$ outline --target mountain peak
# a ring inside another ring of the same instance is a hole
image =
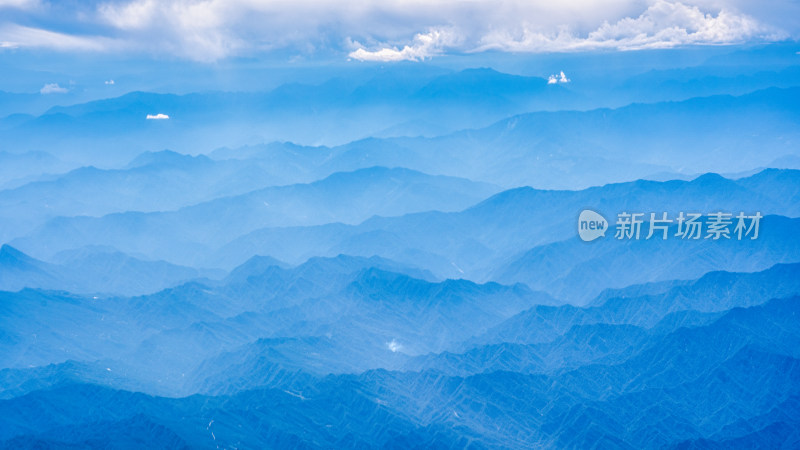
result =
[[[7,244],[3,244],[0,248],[0,259],[4,258],[13,257],[17,258],[22,256],[24,258],[25,254],[13,247]]]
[[[11,269],[11,268],[18,269],[24,269],[37,266],[38,261],[17,249],[5,243],[0,249],[0,267]]]
[[[369,267],[362,270],[350,285],[351,289],[366,297],[378,299],[382,298],[386,292],[391,292],[395,297],[400,298],[410,297],[415,294],[419,295],[430,290],[433,285],[425,281],[416,279],[404,274],[389,271],[374,267]]]
[[[800,175],[800,170],[788,168],[766,168],[750,176],[739,179],[738,181],[749,181],[767,179],[782,179],[797,180]]]
[[[254,255],[246,261],[232,270],[229,274],[227,278],[228,281],[243,281],[251,276],[263,274],[268,271],[274,268],[280,268],[282,269],[288,267],[285,263],[272,257],[268,256]]]
[[[701,175],[694,179],[692,183],[708,186],[717,184],[722,183],[731,182],[728,179],[716,173],[709,172]]]
[[[171,150],[166,149],[164,150],[155,152],[147,151],[140,154],[136,157],[128,164],[127,168],[134,168],[157,164],[162,165],[175,166],[179,167],[196,162],[205,162],[210,160],[204,155],[193,156],[176,152]]]

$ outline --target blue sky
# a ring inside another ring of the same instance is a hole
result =
[[[210,63],[235,57],[255,57],[281,52],[296,58],[338,57],[342,59],[376,61],[423,60],[446,54],[492,51],[533,53],[544,52],[652,49],[691,45],[707,45],[779,41],[800,36],[800,3],[793,0],[777,0],[766,5],[753,1],[686,0],[532,1],[515,0],[497,1],[469,0],[424,1],[418,0],[362,1],[299,0],[289,1],[240,0],[151,0],[95,1],[0,0],[0,58],[3,52],[53,52],[164,57]]]

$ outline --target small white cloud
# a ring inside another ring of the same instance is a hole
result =
[[[403,347],[403,346],[394,339],[390,340],[392,341],[386,343],[387,348],[391,351],[394,352],[402,351]]]
[[[115,83],[116,82],[112,79],[108,80],[103,83],[106,85],[114,85]]]
[[[419,61],[442,53],[447,48],[457,45],[460,40],[457,34],[450,30],[439,29],[441,30],[432,30],[424,34],[421,33],[416,35],[411,45],[406,45],[401,49],[394,47],[390,48],[386,47],[374,51],[370,51],[360,48],[348,54],[348,56],[359,61],[374,61],[385,62],[408,61]]]
[[[564,71],[560,71],[560,75],[558,74],[553,74],[548,77],[548,84],[567,83],[569,83],[571,80],[565,75]]]
[[[69,89],[61,87],[56,83],[48,83],[43,86],[40,90],[40,94],[60,94],[67,93]]]
[[[169,116],[165,114],[160,113],[155,115],[149,114],[146,117],[147,120],[166,120],[170,118]]]

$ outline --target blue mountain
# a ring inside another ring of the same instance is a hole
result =
[[[548,376],[499,371],[460,377],[447,376],[437,372],[394,372],[378,370],[358,375],[342,375],[319,378],[302,376],[275,383],[274,387],[221,395],[174,398],[156,397],[90,385],[71,385],[38,391],[0,402],[0,412],[10,418],[0,428],[0,439],[6,444],[81,442],[88,429],[120,430],[109,435],[118,443],[138,442],[121,430],[135,430],[135,423],[147,422],[150,428],[166,427],[154,436],[137,434],[141,442],[174,435],[196,447],[242,442],[257,446],[437,446],[469,439],[476,447],[518,446],[533,442],[543,446],[578,447],[599,443],[621,447],[675,446],[688,440],[743,441],[759,430],[776,430],[763,438],[781,445],[792,442],[792,435],[783,431],[795,412],[800,361],[796,357],[799,330],[792,318],[800,304],[797,298],[769,301],[758,307],[732,310],[706,326],[690,329],[683,328],[657,339],[622,364],[595,365]],[[773,324],[775,331],[767,336],[760,331]],[[65,405],[54,411],[51,404]]]
[[[333,222],[358,223],[374,215],[400,215],[412,212],[440,209],[457,210],[468,206],[496,192],[497,187],[449,177],[430,176],[406,169],[391,169],[375,167],[342,174],[335,174],[314,183],[265,188],[240,195],[221,198],[166,212],[122,212],[98,218],[83,217],[54,219],[39,228],[37,237],[26,240],[38,250],[63,250],[90,245],[112,245],[123,251],[143,253],[160,259],[166,257],[173,261],[196,261],[197,253],[224,243],[236,236],[267,226],[313,225]]]
[[[217,198],[243,194],[254,190],[311,178],[301,170],[293,171],[287,169],[277,170],[261,160],[240,160],[234,159],[214,161],[203,155],[191,156],[165,150],[160,152],[144,152],[122,169],[100,169],[92,166],[76,169],[67,173],[25,183],[13,189],[0,191],[0,215],[3,219],[0,235],[10,239],[42,224],[48,219],[60,216],[99,216],[130,211],[150,212],[172,210]]]
[[[437,55],[431,59],[391,63],[309,60],[329,43],[301,55],[272,51],[268,57],[223,59],[214,64],[148,60],[103,62],[52,53],[43,59],[35,48],[5,49],[0,68],[0,244],[0,305],[0,448],[493,448],[800,448],[800,188],[800,90],[797,42],[630,51],[554,53],[528,58],[506,52]],[[705,231],[717,211],[762,215],[757,239],[680,239],[674,224],[649,240],[650,214],[701,213]],[[603,215],[610,226],[603,238],[587,243],[578,237],[576,219],[585,208]],[[615,239],[616,223],[621,212],[644,213],[641,239]],[[564,70],[564,80],[549,84],[547,76]]]
[[[45,174],[53,174],[60,173],[72,167],[70,163],[62,161],[49,153],[43,152],[12,153],[5,151],[0,151],[0,190],[10,189],[22,185],[31,180],[37,179]]]
[[[0,290],[16,291],[26,288],[48,289],[70,291],[76,293],[98,293],[128,295],[151,293],[183,283],[189,280],[206,276],[219,277],[220,272],[209,270],[197,270],[193,268],[178,266],[162,261],[154,261],[142,260],[116,251],[112,248],[86,248],[57,254],[54,262],[50,263],[35,259],[8,245],[3,245],[0,249]]]
[[[791,263],[800,261],[800,249],[790,237],[798,232],[799,220],[767,215],[761,222],[763,232],[755,241],[749,238],[717,241],[708,240],[688,241],[675,237],[676,227],[669,228],[670,239],[662,239],[619,241],[609,234],[608,238],[588,245],[576,239],[535,247],[498,269],[492,278],[504,283],[523,282],[534,289],[543,290],[569,303],[584,304],[606,288],[621,288],[629,285],[678,279],[691,280],[713,270],[746,271],[759,271],[778,263]],[[660,255],[670,254],[668,262],[659,260]],[[626,270],[634,264],[637,270]]]
[[[699,317],[675,313],[690,311],[705,313],[714,313],[737,307],[753,306],[772,298],[796,295],[800,290],[796,278],[800,266],[796,263],[776,265],[764,271],[752,273],[710,272],[695,281],[678,284],[670,288],[633,295],[602,293],[603,303],[590,302],[593,306],[582,308],[566,305],[558,307],[541,306],[522,312],[490,331],[487,335],[476,338],[474,342],[484,343],[491,342],[533,343],[550,341],[570,330],[573,326],[598,323],[625,324],[651,328],[670,317],[664,324],[676,327],[689,325],[698,320],[702,321],[715,316]]]
[[[269,255],[292,263],[316,255],[333,255],[341,253],[368,256],[377,255],[422,266],[439,276],[532,283],[535,289],[543,289],[544,282],[563,277],[568,269],[605,248],[621,251],[629,246],[646,253],[660,244],[652,241],[618,242],[609,239],[586,246],[576,238],[576,217],[579,212],[588,207],[603,214],[613,224],[615,216],[621,211],[668,212],[673,219],[681,211],[725,211],[788,215],[795,213],[793,207],[779,199],[771,199],[769,194],[777,184],[793,185],[781,178],[798,178],[798,171],[775,172],[763,175],[776,180],[765,184],[753,183],[752,190],[741,185],[747,179],[731,180],[712,174],[689,181],[640,181],[607,185],[578,191],[555,191],[520,188],[504,191],[460,212],[451,213],[433,212],[410,214],[402,217],[372,218],[356,226],[328,225],[298,228],[264,228],[235,239],[214,254],[213,260],[240,263],[256,253]],[[776,263],[797,261],[796,256],[791,256],[792,246],[784,248],[780,241],[793,233],[792,222],[775,218],[775,227],[763,227],[763,233],[772,233],[771,244],[764,240],[764,245],[774,245],[779,257],[752,270],[762,269]],[[753,248],[763,245],[757,240],[732,249],[731,243],[710,248],[706,242],[682,247],[688,252],[700,246],[723,252],[740,250],[742,257]],[[548,275],[537,285],[535,272],[548,265]],[[656,280],[652,279],[621,280],[616,287]],[[698,270],[687,274],[686,279],[695,278],[705,272]],[[666,245],[677,246],[681,241],[669,240]],[[546,259],[535,255],[548,251]],[[729,270],[746,270],[731,265]],[[599,289],[616,286],[607,284]]]

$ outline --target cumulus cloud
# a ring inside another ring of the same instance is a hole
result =
[[[402,351],[403,350],[403,346],[394,339],[390,340],[392,341],[386,343],[387,348],[391,351],[394,352]]]
[[[548,79],[548,84],[567,83],[569,83],[571,80],[565,75],[564,71],[560,71],[560,76],[555,74],[550,75]]]
[[[216,0],[204,1],[181,0],[167,1],[145,0],[135,0],[127,3],[103,3],[98,8],[98,17],[101,22],[115,28],[119,32],[134,39],[138,47],[151,50],[155,47],[161,51],[200,61],[214,61],[235,53],[245,46],[245,40],[234,29],[246,34],[249,28],[247,16],[239,16],[248,10],[248,2],[232,0],[228,3]]]
[[[59,86],[59,83],[48,83],[43,86],[40,90],[40,94],[60,94],[67,93],[69,89]]]
[[[728,44],[746,41],[755,38],[767,40],[785,39],[785,34],[761,24],[751,17],[722,9],[715,15],[701,11],[699,7],[665,0],[658,0],[637,17],[625,17],[613,22],[604,22],[596,29],[583,36],[571,32],[564,28],[554,33],[544,33],[533,28],[524,27],[520,32],[515,33],[508,30],[501,30],[488,34],[482,38],[478,50],[494,50],[535,52],[540,51],[565,51],[607,49],[630,50],[654,48],[667,48],[695,44]]]
[[[384,62],[409,60],[410,61],[418,61],[426,59],[442,53],[445,48],[452,47],[458,44],[459,38],[454,32],[447,30],[432,30],[424,34],[417,34],[414,38],[414,42],[410,45],[405,45],[401,50],[396,47],[386,48],[386,47],[371,51],[360,48],[349,53],[349,57],[362,61],[384,61]]]
[[[432,33],[416,35],[413,43],[405,46],[400,50],[396,47],[385,47],[372,51],[361,48],[349,54],[353,59],[380,61],[419,60],[449,51],[477,52],[491,50],[518,52],[552,52],[606,49],[631,50],[673,47],[698,44],[729,44],[755,40],[778,40],[787,38],[787,34],[776,29],[762,24],[750,16],[722,8],[715,14],[702,11],[700,7],[670,0],[656,0],[636,16],[627,16],[611,21],[606,20],[586,33],[580,33],[575,25],[565,24],[553,29],[538,22],[524,20],[520,22],[510,19],[505,26],[495,26],[481,34],[470,36],[460,36],[451,31],[445,39]],[[561,72],[550,84],[570,82]]]
[[[146,117],[147,120],[166,120],[170,119],[169,115],[167,115],[162,113],[159,113],[154,115],[150,114],[149,113]]]
[[[540,52],[606,49],[627,50],[697,44],[723,44],[754,40],[773,40],[800,35],[800,25],[785,18],[800,10],[791,0],[778,0],[767,9],[746,0],[562,0],[555,2],[520,0],[354,0],[345,7],[337,0],[295,0],[289,3],[270,0],[100,0],[96,2],[44,2],[33,0],[0,0],[0,4],[35,5],[13,9],[18,22],[0,20],[0,47],[45,48],[68,51],[140,52],[211,62],[230,57],[259,55],[281,49],[288,58],[299,55],[348,58],[366,61],[418,61],[451,52],[474,52],[490,50],[517,52]],[[790,23],[788,33],[774,23]]]
[[[103,83],[106,85],[115,85],[115,81],[112,79],[108,80],[107,80]]]

